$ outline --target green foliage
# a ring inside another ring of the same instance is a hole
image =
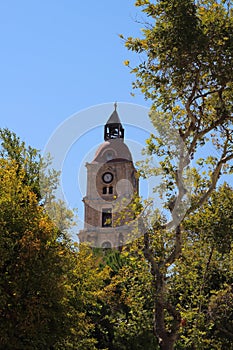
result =
[[[49,169],[50,159],[45,160],[41,156],[38,150],[30,146],[26,146],[25,142],[21,141],[19,137],[13,132],[8,129],[0,129],[0,140],[1,144],[0,149],[0,157],[4,159],[15,161],[17,165],[18,171],[23,170],[24,177],[22,180],[24,184],[30,186],[31,190],[36,194],[37,199],[40,204],[43,204],[49,202],[54,199],[53,192],[56,188],[58,180],[58,172]]]
[[[25,172],[15,160],[7,160],[1,159],[0,176],[0,273],[0,296],[0,349],[33,349],[38,348],[45,349],[54,344],[64,331],[62,319],[66,313],[62,303],[65,291],[63,285],[63,261],[62,257],[63,245],[57,242],[57,229],[38,205],[36,194],[31,191],[31,187],[24,183]]]
[[[128,246],[123,248],[122,253],[114,251],[109,253],[106,259],[107,263],[115,269],[111,274],[111,279],[105,289],[105,305],[106,315],[103,321],[108,321],[107,327],[111,332],[111,337],[106,344],[109,348],[117,350],[120,349],[124,350],[133,349],[157,349],[156,340],[153,334],[152,320],[153,314],[153,305],[151,285],[151,278],[146,261],[140,249],[141,244],[140,239]]]
[[[227,263],[232,251],[232,190],[226,185],[215,192],[219,180],[222,174],[232,173],[233,145],[232,135],[233,101],[233,10],[231,1],[200,0],[202,1],[185,0],[159,1],[139,0],[135,2],[147,16],[141,37],[137,38],[128,37],[125,41],[126,47],[142,56],[139,64],[130,71],[137,77],[132,87],[141,89],[146,99],[152,99],[150,118],[156,130],[147,141],[146,151],[151,160],[155,156],[159,163],[159,167],[154,167],[149,160],[141,164],[141,173],[144,177],[153,176],[160,176],[161,180],[160,186],[156,188],[164,202],[164,218],[163,223],[157,220],[157,225],[147,219],[148,229],[144,236],[144,253],[154,280],[154,327],[161,349],[226,348],[230,341],[216,338],[215,326],[208,317],[208,304],[215,293],[225,290],[224,283],[228,285],[232,284],[232,265]]]
[[[233,214],[232,210],[233,194],[233,189],[226,183],[219,187],[218,191],[214,191],[208,202],[204,204],[201,211],[197,211],[194,215],[191,215],[188,222],[186,222],[186,229],[192,232],[191,238],[195,238],[195,236],[200,234],[200,227],[205,234],[206,240],[212,241],[212,243],[219,252],[223,254],[230,252],[233,241]]]
[[[71,214],[64,206],[63,202],[54,202],[52,192],[56,185],[56,178],[47,174],[45,178],[47,182],[52,217],[47,214],[38,191],[39,162],[40,156],[30,148],[26,149],[24,144],[13,134],[5,130],[1,135],[4,140],[0,161],[0,326],[0,349],[64,349],[95,350],[97,341],[94,337],[94,330],[93,315],[100,312],[100,306],[99,301],[102,297],[105,280],[108,275],[108,268],[100,268],[90,249],[84,246],[73,246],[66,233],[70,226]],[[30,161],[27,153],[31,154]]]
[[[98,343],[99,340],[96,336],[96,329],[98,326],[97,320],[101,317],[102,311],[102,300],[104,299],[105,293],[104,288],[109,277],[109,268],[106,266],[101,268],[99,259],[97,259],[92,250],[84,244],[78,246],[78,250],[75,249],[69,252],[69,269],[66,278],[66,290],[67,294],[64,300],[64,305],[66,309],[66,315],[64,322],[69,328],[69,333],[65,336],[56,344],[55,348],[60,350],[64,349],[93,350],[99,348]]]
[[[213,295],[210,301],[208,310],[210,319],[213,325],[213,337],[217,340],[219,345],[223,344],[222,349],[232,349],[232,345],[233,333],[232,331],[233,327],[233,293],[232,284],[225,286],[224,290],[220,290]]]
[[[167,331],[172,334],[176,318],[179,323],[177,340],[174,349],[193,349],[196,345],[197,349],[217,349],[221,348],[227,349],[231,343],[231,333],[228,326],[228,332],[223,333],[223,327],[219,328],[218,317],[224,323],[230,322],[231,313],[226,317],[222,307],[215,316],[217,308],[215,301],[216,295],[220,295],[233,283],[232,246],[232,188],[225,184],[217,190],[213,192],[208,202],[204,204],[202,210],[197,210],[183,221],[182,242],[182,248],[178,258],[171,261],[171,257],[174,251],[174,245],[175,241],[174,232],[166,230],[163,225],[164,219],[156,216],[155,221],[151,221],[150,231],[145,236],[144,240],[149,240],[137,248],[135,253],[135,246],[130,254],[138,255],[138,251],[145,250],[148,246],[153,260],[148,259],[148,269],[158,269],[156,274],[151,273],[155,280],[148,278],[148,283],[152,283],[151,298],[148,294],[147,303],[154,299],[155,307],[159,307],[158,300],[161,296],[158,289],[162,287],[162,301],[165,306],[164,317]],[[141,286],[142,290],[144,285],[142,282]]]
[[[201,161],[209,166],[208,175],[202,184],[201,193],[220,177],[220,170],[225,172],[231,169],[228,163],[232,158],[232,131],[231,127],[233,107],[232,103],[233,73],[232,55],[233,43],[233,22],[231,1],[210,1],[174,0],[172,1],[137,1],[135,5],[143,7],[143,11],[148,17],[149,23],[142,31],[142,38],[126,38],[126,47],[138,53],[143,53],[142,62],[131,71],[137,76],[134,86],[141,89],[146,98],[150,98],[152,102],[151,118],[157,132],[156,136],[151,137],[148,141],[148,154],[154,154],[161,158],[161,167],[163,174],[168,173],[166,184],[173,191],[175,182],[175,174],[177,170],[183,171],[190,163],[193,157],[197,160],[198,148],[208,144],[215,148],[219,156],[211,159],[212,153]],[[182,169],[176,169],[171,161],[173,157],[171,149],[174,145],[174,137],[181,137],[176,144],[183,144],[184,149],[181,155],[185,161]],[[165,130],[173,131],[173,136],[171,140],[164,134]]]
[[[21,141],[19,137],[8,129],[0,129],[0,136],[1,144],[0,153],[0,157],[10,160],[14,160],[17,165],[19,172],[22,168],[24,171],[24,176],[23,180],[25,184],[30,185],[32,190],[37,196],[40,200],[39,177],[39,172],[42,160],[37,150],[31,147],[26,148],[25,143]]]
[[[38,199],[31,186],[24,183],[25,171],[15,160],[1,159],[0,176],[0,343],[1,349],[76,349],[81,350],[110,349],[114,350],[143,349],[157,349],[158,345],[153,333],[153,319],[156,306],[155,292],[159,285],[150,270],[151,266],[149,260],[145,258],[145,237],[139,238],[119,251],[93,251],[85,245],[72,244],[60,231],[38,203]],[[176,349],[192,349],[194,343],[201,349],[209,348],[230,348],[231,340],[231,313],[225,314],[226,308],[231,309],[232,292],[230,287],[233,281],[232,250],[229,245],[232,238],[232,189],[225,183],[219,190],[213,193],[201,212],[197,210],[184,221],[182,253],[173,263],[170,258],[173,251],[174,239],[173,232],[164,228],[165,218],[157,215],[151,223],[149,240],[154,259],[154,263],[161,267],[161,278],[166,278],[166,287],[163,292],[164,302],[168,305],[176,305],[176,310],[180,315],[179,336],[176,343]],[[169,306],[165,314],[166,326],[169,331],[173,329],[174,314],[169,312]],[[228,236],[223,240],[224,232]]]
[[[146,28],[142,30],[143,38],[128,38],[125,45],[130,49],[137,52],[144,52],[147,56],[147,61],[144,60],[137,68],[136,75],[138,78],[136,85],[143,89],[143,93],[163,106],[167,111],[177,99],[184,100],[192,91],[193,84],[198,84],[200,92],[205,88],[209,91],[210,86],[216,87],[224,81],[224,83],[231,82],[232,74],[231,58],[232,46],[232,19],[231,15],[232,9],[227,9],[225,2],[221,1],[217,2],[213,1],[171,0],[173,1],[154,1],[137,2],[137,6],[143,6],[143,11],[150,20],[150,24]]]

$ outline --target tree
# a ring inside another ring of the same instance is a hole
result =
[[[131,246],[125,246],[121,252],[115,250],[106,253],[104,259],[111,268],[110,273],[110,278],[105,287],[105,293],[102,300],[103,304],[101,313],[98,318],[99,331],[97,336],[99,348],[105,348],[113,350],[128,350],[132,349],[139,350],[146,349],[150,350],[155,349],[156,344],[156,340],[153,335],[152,319],[154,315],[152,311],[153,307],[151,284],[151,278],[146,261],[140,248],[141,240],[135,240]]]
[[[64,324],[69,330],[66,335],[63,332],[63,337],[56,342],[55,350],[61,350],[66,349],[89,350],[104,349],[103,347],[99,347],[99,340],[96,333],[96,330],[99,326],[97,322],[103,313],[103,302],[105,295],[105,287],[109,278],[109,266],[100,266],[100,260],[94,254],[91,248],[83,244],[81,244],[68,251],[67,250],[69,267],[66,272],[66,296],[63,302],[66,310],[66,315],[64,320]]]
[[[214,295],[211,299],[209,306],[209,312],[210,318],[214,325],[213,329],[214,331],[214,336],[219,340],[219,344],[224,344],[224,348],[222,345],[222,349],[232,349],[233,331],[232,333],[233,325],[233,290],[232,285],[226,286],[224,290],[221,290]]]
[[[232,1],[194,0],[163,0],[159,1],[137,0],[135,6],[141,6],[143,12],[148,16],[141,38],[127,38],[125,42],[126,47],[142,56],[138,66],[131,69],[136,76],[134,88],[140,88],[145,97],[152,100],[151,119],[156,131],[147,142],[147,150],[149,155],[158,157],[160,161],[160,169],[151,169],[149,174],[160,174],[162,178],[160,190],[167,213],[164,219],[156,225],[151,225],[144,235],[144,254],[150,265],[153,280],[155,315],[154,327],[161,349],[173,349],[178,340],[182,322],[182,316],[177,300],[170,299],[169,283],[171,276],[171,269],[179,265],[181,256],[183,256],[183,239],[185,235],[184,219],[201,208],[215,189],[221,174],[232,171],[233,147],[232,133],[233,107],[233,16]],[[148,176],[148,168],[142,170],[142,175]],[[154,237],[155,233],[157,242],[154,251]],[[188,242],[192,248],[192,239]]]
[[[28,161],[26,148],[15,135],[7,132],[7,141],[2,149],[11,149],[11,152],[2,152],[2,158],[0,158],[0,320],[0,349],[12,350],[19,349],[74,349],[85,350],[96,349],[94,314],[100,312],[100,302],[108,273],[108,267],[99,268],[99,261],[95,259],[90,248],[73,244],[66,233],[70,223],[69,213],[62,202],[54,202],[55,217],[61,221],[58,228],[52,217],[48,216],[37,190],[39,170],[36,157],[27,168]],[[35,173],[31,173],[30,169],[37,169]],[[48,182],[53,183],[53,179],[48,178]],[[11,142],[13,138],[16,142]],[[52,195],[52,189],[49,190]]]
[[[36,194],[32,191],[30,186],[24,183],[25,172],[15,160],[0,159],[0,264],[0,321],[0,348],[9,349],[48,349],[68,330],[63,328],[63,319],[67,312],[62,302],[65,295],[64,262],[63,253],[66,248],[64,242],[58,242],[58,230],[38,203]]]
[[[232,344],[231,323],[231,310],[230,303],[227,304],[231,294],[231,287],[233,280],[233,267],[232,262],[233,244],[233,217],[232,208],[233,190],[228,184],[223,184],[218,190],[214,191],[208,201],[202,205],[202,211],[197,211],[189,216],[184,222],[185,233],[183,251],[187,248],[187,253],[182,255],[178,265],[174,268],[175,276],[175,282],[173,286],[175,290],[180,276],[182,276],[182,281],[179,281],[179,288],[181,294],[183,284],[183,296],[179,298],[179,304],[182,311],[182,315],[186,320],[186,325],[183,331],[183,342],[185,345],[185,349],[191,349],[196,343],[196,347],[202,349],[210,346],[214,349],[230,349]],[[222,299],[222,307],[218,306]],[[189,250],[191,245],[192,251]],[[221,326],[219,321],[221,318]]]

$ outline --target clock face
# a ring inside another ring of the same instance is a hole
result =
[[[113,176],[112,173],[108,172],[107,172],[103,174],[102,178],[105,183],[109,183],[113,180]]]

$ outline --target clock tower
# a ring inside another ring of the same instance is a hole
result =
[[[92,162],[86,163],[87,173],[87,184],[86,195],[83,199],[85,212],[85,218],[84,229],[79,232],[79,238],[80,242],[88,242],[94,247],[108,248],[119,247],[126,243],[131,232],[132,228],[130,224],[133,220],[134,214],[130,208],[130,204],[137,193],[138,195],[138,178],[136,170],[134,166],[131,153],[128,147],[124,142],[124,129],[119,118],[117,110],[117,106],[115,103],[113,112],[104,127],[104,142],[97,150]]]

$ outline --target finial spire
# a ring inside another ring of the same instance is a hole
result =
[[[115,101],[114,106],[115,112],[117,109],[117,101],[116,103]]]

